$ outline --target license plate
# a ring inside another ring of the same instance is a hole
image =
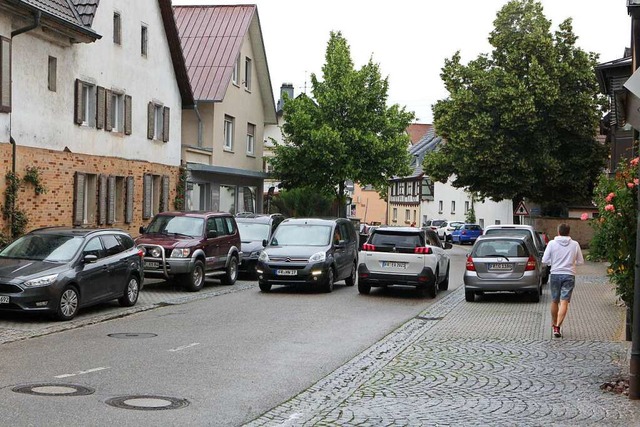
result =
[[[276,270],[276,275],[281,276],[293,276],[297,275],[297,270]]]
[[[488,265],[488,269],[491,270],[495,270],[508,271],[512,269],[512,265],[507,263],[493,263]]]
[[[145,261],[144,264],[144,268],[158,268],[159,266],[159,262]]]
[[[407,267],[407,263],[403,262],[381,261],[381,266],[384,268],[389,268],[406,269]]]
[[[0,296],[0,304],[8,304],[10,301],[10,297],[8,296]]]

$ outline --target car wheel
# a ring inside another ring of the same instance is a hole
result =
[[[538,303],[540,300],[540,291],[539,289],[535,291],[532,291],[530,294],[530,298],[531,302]]]
[[[131,275],[128,280],[124,290],[124,294],[118,299],[119,304],[124,307],[130,307],[135,305],[138,299],[139,295],[140,286],[139,279],[135,275]]]
[[[361,281],[359,281],[358,286],[358,290],[360,294],[363,294],[367,295],[369,294],[371,290],[371,286],[366,283],[364,283]]]
[[[324,292],[329,293],[333,292],[334,284],[334,274],[333,269],[334,268],[330,267],[327,273],[327,276],[326,281],[324,285]]]
[[[57,310],[55,316],[58,320],[67,321],[73,319],[77,313],[79,306],[79,295],[77,289],[73,286],[66,286],[60,296],[57,306]]]
[[[221,279],[221,283],[224,285],[229,285],[229,286],[234,284],[237,278],[238,274],[238,259],[234,256],[232,256],[226,269],[225,275]]]
[[[357,272],[356,271],[356,267],[355,262],[352,266],[352,268],[350,274],[345,280],[345,284],[348,286],[353,286],[355,285]]]
[[[465,291],[465,300],[468,302],[474,302],[475,300],[475,293],[472,291]]]
[[[272,286],[271,284],[259,282],[259,287],[262,292],[268,292],[270,291]]]
[[[202,289],[204,282],[204,263],[200,260],[196,260],[193,267],[192,271],[186,275],[183,279],[184,280],[183,285],[185,289],[191,292],[196,292]]]
[[[439,287],[440,290],[448,290],[449,286],[450,266],[450,264],[448,264],[447,267],[445,278],[440,284]]]

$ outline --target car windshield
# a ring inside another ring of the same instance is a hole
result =
[[[0,253],[0,258],[13,258],[44,261],[55,262],[67,262],[71,260],[77,252],[83,241],[82,237],[76,236],[45,234],[47,235],[26,235],[18,239],[4,249]]]
[[[325,246],[329,245],[331,236],[331,227],[326,225],[294,224],[281,224],[277,229],[271,241],[271,246]]]
[[[491,241],[483,241],[477,242],[472,253],[472,257],[497,257],[501,256],[506,257],[524,257],[528,256],[527,248],[522,241],[512,240],[493,240]]]
[[[269,235],[270,225],[263,223],[255,223],[237,221],[238,228],[242,241],[260,241],[268,239]]]
[[[202,236],[204,227],[204,219],[195,217],[159,215],[149,225],[146,230],[147,233],[177,234],[196,237]]]

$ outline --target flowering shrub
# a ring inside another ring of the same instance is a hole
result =
[[[592,223],[595,233],[590,245],[589,259],[596,260],[604,260],[609,262],[608,275],[610,279],[616,286],[617,293],[629,308],[633,305],[633,296],[635,265],[637,214],[638,176],[638,157],[630,161],[622,160],[614,177],[604,173],[599,179],[594,192],[595,202],[599,210],[599,217]]]

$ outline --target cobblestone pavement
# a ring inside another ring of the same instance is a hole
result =
[[[550,331],[549,292],[546,286],[541,303],[524,303],[521,297],[507,294],[486,296],[474,303],[465,302],[462,288],[457,289],[331,374],[303,392],[248,424],[252,426],[460,426],[582,426],[586,425],[627,426],[640,425],[640,402],[600,390],[600,384],[627,376],[629,343],[620,340],[624,310],[617,305],[613,289],[604,275],[604,265],[589,263],[578,273],[577,286],[563,330],[564,339],[552,339]]]

